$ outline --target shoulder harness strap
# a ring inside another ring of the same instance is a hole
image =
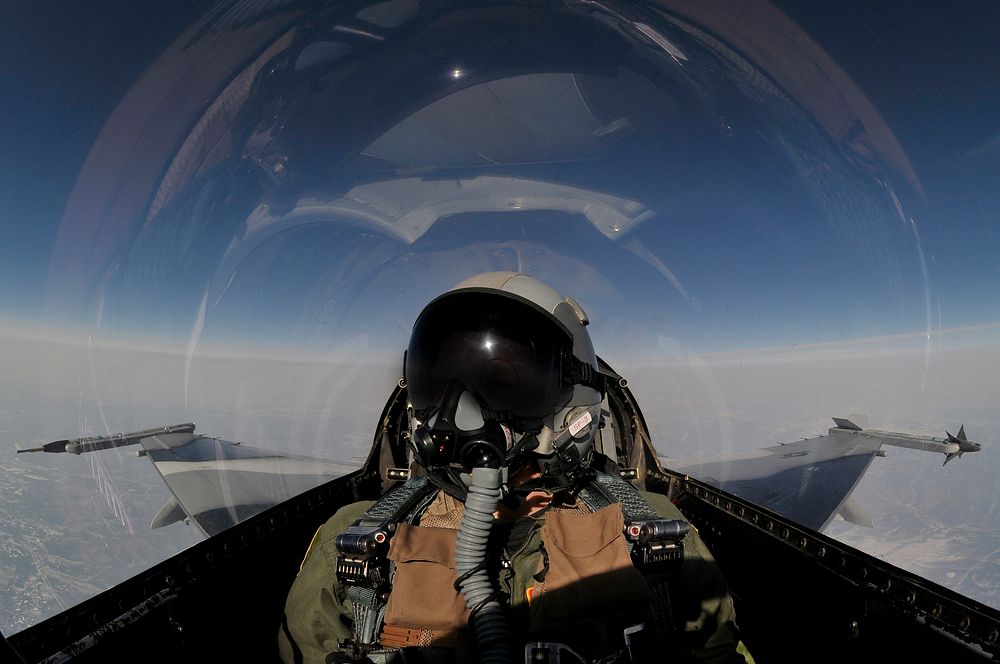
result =
[[[428,481],[427,477],[422,476],[411,478],[404,483],[385,494],[370,508],[366,511],[359,524],[363,527],[374,527],[402,522],[416,519],[437,493],[437,488]]]
[[[338,578],[347,585],[346,592],[354,608],[354,640],[350,647],[356,655],[366,655],[375,642],[383,624],[388,590],[391,585],[392,566],[385,558],[386,545],[397,523],[415,523],[439,490],[424,477],[414,477],[386,494],[364,513],[362,518],[336,539],[339,552],[337,571]],[[375,549],[366,555],[368,548]]]
[[[649,610],[652,620],[664,641],[668,643],[675,641],[678,627],[674,622],[675,617],[672,604],[671,587],[683,558],[683,539],[687,532],[687,523],[674,520],[665,520],[651,507],[636,488],[616,475],[598,472],[592,481],[579,491],[579,497],[592,510],[598,510],[614,503],[620,503],[626,526],[626,539],[633,562],[646,578],[651,594]],[[636,536],[641,530],[663,533],[666,537],[657,542],[644,541]]]
[[[626,522],[662,518],[649,505],[636,488],[615,475],[598,472],[593,480],[579,491],[579,496],[590,509],[596,511],[614,503],[620,503]]]

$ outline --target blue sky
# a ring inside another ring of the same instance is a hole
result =
[[[579,170],[572,178],[640,199],[657,212],[627,238],[671,271],[671,280],[620,243],[610,243],[578,218],[500,215],[488,220],[446,219],[408,250],[357,230],[319,227],[275,237],[242,263],[238,275],[219,275],[216,262],[240,225],[213,218],[190,252],[179,253],[180,234],[134,230],[111,269],[99,270],[85,297],[69,304],[60,299],[60,286],[71,281],[52,252],[61,225],[75,223],[66,202],[86,155],[117,99],[178,29],[197,14],[196,2],[142,13],[123,4],[106,9],[93,31],[79,30],[80,15],[53,7],[3,44],[15,75],[1,112],[5,165],[0,171],[0,280],[0,318],[101,327],[115,335],[190,337],[203,298],[221,293],[219,279],[234,278],[223,297],[209,297],[204,334],[241,341],[268,343],[328,343],[338,320],[348,335],[366,332],[397,346],[423,302],[474,271],[511,267],[528,270],[578,298],[592,310],[595,335],[640,354],[655,336],[666,336],[697,352],[830,341],[1000,321],[1000,243],[996,223],[1000,200],[1000,121],[993,112],[1000,91],[989,84],[989,33],[952,16],[943,21],[848,3],[848,12],[787,10],[811,30],[869,94],[910,156],[928,196],[907,199],[906,219],[895,218],[876,186],[860,193],[861,201],[875,201],[875,213],[846,209],[825,218],[806,175],[796,179],[760,123],[747,116],[728,143],[691,142],[637,152],[635,161],[614,172]],[[857,41],[850,18],[891,28],[881,40]],[[369,250],[356,277],[337,273],[336,264]],[[605,281],[582,283],[574,266],[591,266]],[[931,31],[938,37],[937,49],[922,48]],[[79,241],[101,243],[105,238],[84,236]]]

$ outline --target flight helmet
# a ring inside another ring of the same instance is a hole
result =
[[[431,479],[449,493],[464,499],[467,474],[476,466],[511,467],[530,457],[538,461],[544,487],[553,491],[574,487],[589,471],[605,388],[587,328],[588,320],[580,305],[530,276],[511,272],[492,272],[470,278],[428,304],[415,321],[404,363],[404,376],[408,394],[411,448]]]

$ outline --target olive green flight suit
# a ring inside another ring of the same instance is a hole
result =
[[[316,532],[287,598],[283,623],[279,630],[279,653],[283,662],[325,663],[328,654],[339,650],[339,643],[354,636],[351,626],[352,608],[344,587],[337,581],[335,571],[338,554],[334,540],[372,506],[374,502],[360,502],[343,507]],[[683,632],[673,641],[672,652],[664,652],[663,662],[753,663],[752,659],[739,640],[734,620],[733,606],[724,581],[711,555],[693,527],[684,542],[685,558],[671,589],[675,622],[683,625]],[[538,640],[537,626],[550,624],[558,616],[548,615],[567,606],[585,611],[586,621],[569,625],[579,634],[600,631],[602,621],[610,623],[628,614],[629,609],[644,609],[648,603],[648,594],[632,602],[618,598],[607,601],[604,591],[577,596],[552,594],[553,601],[547,603],[531,595],[544,563],[549,557],[542,537],[547,510],[526,518],[534,521],[527,537],[504,556],[508,562],[500,572],[498,583],[501,599],[508,604],[513,634],[531,634],[521,641]],[[679,510],[662,495],[644,492],[644,497],[653,509],[665,518],[684,519]],[[605,585],[613,596],[615,585],[630,589],[627,582],[622,584]],[[621,624],[610,630],[620,638]]]

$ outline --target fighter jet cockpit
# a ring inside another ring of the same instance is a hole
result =
[[[975,3],[919,8],[850,0],[823,7],[779,0],[615,2],[219,0],[138,7],[119,1],[84,9],[26,3],[1,28],[10,77],[2,78],[4,242],[0,243],[3,461],[0,476],[0,627],[6,653],[23,661],[123,661],[153,649],[176,656],[275,661],[282,604],[317,529],[345,504],[378,499],[418,474],[404,359],[415,321],[429,302],[479,274],[525,275],[570,299],[598,357],[603,400],[594,412],[594,454],[626,484],[670,498],[710,550],[729,585],[743,642],[758,661],[803,661],[801,647],[823,643],[832,659],[944,652],[956,662],[1000,657],[1000,414],[999,238],[996,231],[1000,86],[996,9]]]

